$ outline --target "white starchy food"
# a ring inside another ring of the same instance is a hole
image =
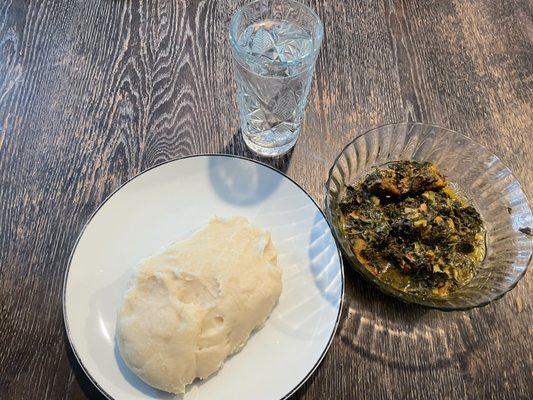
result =
[[[183,393],[186,385],[198,377],[204,379],[218,370],[228,356],[240,350],[245,344],[252,331],[262,326],[277,302],[282,289],[281,271],[277,264],[277,255],[269,234],[254,227],[243,217],[227,219],[213,218],[206,227],[197,232],[188,240],[173,244],[161,253],[142,261],[125,295],[117,320],[117,340],[121,355],[129,368],[145,382],[157,388],[174,393]]]

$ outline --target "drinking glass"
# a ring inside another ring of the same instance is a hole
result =
[[[316,60],[323,37],[323,28],[319,17],[308,7],[301,3],[291,0],[259,0],[248,4],[238,10],[233,16],[230,23],[229,34],[234,63],[234,69],[237,86],[237,97],[242,135],[245,142],[250,149],[261,156],[274,157],[288,152],[295,144],[299,136],[302,120]]]

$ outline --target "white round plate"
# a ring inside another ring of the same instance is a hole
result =
[[[107,397],[115,399],[138,399],[233,400],[237,399],[276,400],[287,398],[312,374],[326,353],[338,324],[344,287],[344,280],[341,257],[325,217],[310,196],[288,177],[266,165],[241,157],[218,155],[201,155],[174,160],[145,171],[119,188],[95,212],[81,234],[73,251],[65,277],[63,298],[64,320],[68,337],[78,361],[90,379]],[[260,228],[269,230],[279,255],[278,262],[283,272],[283,288],[278,304],[262,329],[254,333],[241,351],[228,359],[220,371],[206,380],[194,382],[183,396],[175,396],[152,388],[134,375],[123,362],[115,344],[116,315],[133,268],[142,259],[158,252],[173,241],[184,239],[207,223],[213,215],[221,217],[241,215]]]

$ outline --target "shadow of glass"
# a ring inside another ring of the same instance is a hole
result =
[[[284,177],[264,168],[261,164],[248,162],[235,163],[233,158],[220,156],[209,158],[208,171],[210,181],[215,191],[220,198],[231,205],[240,206],[250,206],[260,203],[270,196],[277,188]]]

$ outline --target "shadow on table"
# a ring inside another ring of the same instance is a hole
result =
[[[345,307],[356,305],[360,307],[368,306],[379,312],[381,318],[395,323],[406,324],[413,326],[430,310],[421,306],[405,303],[390,296],[384,294],[380,291],[372,284],[368,282],[356,271],[351,266],[349,260],[344,257],[344,261],[347,292]]]
[[[88,399],[95,400],[105,400],[106,398],[96,387],[90,380],[85,373],[81,367],[72,349],[68,338],[65,329],[63,329],[63,338],[68,359],[71,367],[73,371],[77,382],[85,395]]]
[[[251,206],[260,203],[271,195],[277,188],[283,180],[282,176],[267,169],[258,163],[235,163],[227,157],[210,157],[208,167],[209,179],[217,195],[227,203],[236,206]],[[292,151],[279,158],[266,158],[257,156],[247,148],[239,130],[224,147],[219,149],[218,153],[229,155],[236,155],[248,158],[262,163],[282,172],[286,171],[290,163]]]

